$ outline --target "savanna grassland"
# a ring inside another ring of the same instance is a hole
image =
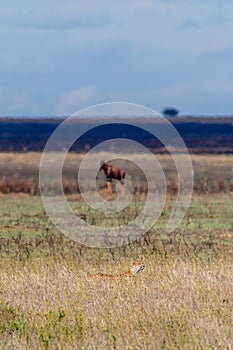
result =
[[[48,218],[39,195],[38,180],[40,153],[1,153],[0,158],[0,213],[1,217],[0,240],[0,349],[233,349],[233,190],[233,155],[192,155],[194,170],[194,189],[192,201],[183,221],[173,233],[167,234],[165,228],[173,207],[177,189],[177,178],[174,167],[166,154],[158,156],[166,175],[168,191],[166,205],[160,218],[149,232],[139,240],[123,247],[108,249],[95,249],[79,245],[60,234]],[[124,213],[124,217],[112,221],[87,208],[78,191],[75,168],[80,162],[80,155],[70,153],[64,165],[64,188],[67,198],[76,214],[92,225],[109,226],[135,218],[144,202],[146,188],[143,177],[134,178],[135,190],[133,201]],[[118,274],[129,269],[131,261],[141,259],[146,267],[135,279],[92,280],[89,276],[94,273]],[[103,175],[98,174],[100,193],[107,201],[115,197],[106,194],[106,185]],[[55,181],[48,190],[56,191]]]

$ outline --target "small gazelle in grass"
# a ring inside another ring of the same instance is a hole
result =
[[[145,268],[145,265],[140,261],[134,261],[130,269],[127,271],[123,273],[114,275],[110,274],[105,274],[101,273],[90,275],[89,277],[93,279],[111,279],[128,278],[132,278],[136,277],[137,274]]]

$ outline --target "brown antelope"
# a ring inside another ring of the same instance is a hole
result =
[[[105,274],[101,273],[95,274],[88,276],[92,279],[114,279],[131,278],[135,278],[137,274],[145,268],[145,265],[140,261],[135,261],[129,270],[123,273],[114,275],[109,274]]]
[[[116,167],[106,163],[103,161],[101,161],[101,165],[100,170],[103,170],[107,178],[107,181],[108,193],[112,194],[112,180],[114,179],[120,181],[124,179],[125,179],[126,172],[122,168]]]

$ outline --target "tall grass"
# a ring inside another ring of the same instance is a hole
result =
[[[1,169],[0,182],[0,193],[27,193],[33,195],[39,195],[39,168],[41,153],[0,153],[0,165]],[[191,155],[194,168],[194,191],[198,193],[209,193],[228,192],[233,191],[233,175],[232,171],[233,155]],[[78,168],[83,156],[82,154],[69,153],[66,158],[63,171],[63,186],[66,194],[79,193],[79,187],[77,181]],[[169,155],[156,155],[161,164],[166,176],[168,193],[174,194],[177,190],[177,176],[176,169]],[[125,167],[127,171],[127,177],[132,181],[135,192],[144,193],[147,191],[146,179],[142,172],[135,173],[135,169],[132,163],[126,163]],[[101,190],[106,187],[106,181],[101,171],[98,176],[98,186]],[[57,184],[56,179],[50,182],[48,191],[52,192],[56,192]],[[140,155],[132,154],[129,159],[137,159]],[[148,162],[152,161],[147,157]]]
[[[233,336],[232,320],[233,300],[233,286],[232,247],[233,227],[231,205],[233,196],[220,194],[213,196],[194,196],[192,204],[180,228],[171,235],[167,235],[159,222],[145,237],[126,246],[107,250],[93,249],[78,245],[57,232],[46,217],[38,197],[18,195],[5,196],[0,200],[1,206],[2,228],[0,238],[0,349],[152,349],[231,349]],[[114,274],[125,272],[134,259],[142,259],[147,268],[133,280],[92,280],[89,275],[100,272]],[[167,220],[171,203],[169,203],[162,217],[162,222]],[[90,220],[96,214],[89,212]],[[79,203],[71,202],[74,206]]]
[[[160,219],[151,230],[137,241],[122,247],[106,250],[89,248],[78,244],[59,234],[46,215],[39,196],[33,196],[38,190],[27,192],[30,194],[12,194],[16,192],[26,192],[37,183],[27,183],[38,176],[39,154],[31,155],[25,154],[16,159],[14,154],[0,155],[0,163],[7,161],[3,167],[2,184],[17,176],[17,181],[12,180],[12,187],[5,183],[1,192],[12,192],[0,195],[0,215],[1,219],[0,242],[0,349],[160,349],[232,349],[233,329],[232,325],[233,315],[233,253],[232,186],[232,156],[227,157],[193,156],[196,188],[190,208],[178,229],[173,234],[167,234],[165,228],[175,200],[170,194],[177,190],[171,185],[165,208]],[[143,204],[144,194],[142,189],[135,197],[134,201],[117,221],[110,216],[105,218],[94,211],[88,209],[78,193],[72,193],[67,196],[71,206],[78,215],[91,224],[113,225],[135,217]],[[142,259],[147,268],[133,280],[123,279],[109,280],[91,279],[90,274],[97,273],[118,274],[129,269],[131,262],[136,259]],[[79,156],[70,154],[65,165],[65,173],[71,174]],[[160,157],[172,185],[172,171],[166,155]],[[225,186],[220,186],[222,179],[230,177]],[[72,177],[65,177],[69,192],[69,182]],[[103,179],[102,195],[105,192]],[[26,183],[20,185],[20,179]],[[32,160],[30,169],[30,156]],[[18,175],[13,173],[19,171]]]
[[[166,257],[162,254],[151,254],[145,257],[146,270],[134,280],[92,280],[88,278],[89,273],[100,270],[113,273],[128,269],[129,260],[122,258],[115,262],[107,260],[99,266],[94,267],[90,262],[81,262],[68,255],[63,259],[53,256],[31,259],[25,262],[18,260],[13,264],[6,260],[1,267],[0,284],[1,288],[0,323],[1,349],[8,349],[155,349],[231,349],[233,334],[232,322],[233,316],[233,268],[231,263],[232,255],[221,254],[210,257],[199,258],[184,249],[181,255],[172,253]]]

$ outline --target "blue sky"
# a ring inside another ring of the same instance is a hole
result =
[[[163,107],[173,105],[180,109],[182,114],[195,114],[216,115],[233,114],[233,2],[225,0],[115,0],[90,0],[85,2],[76,0],[43,0],[36,2],[29,0],[8,0],[0,4],[0,115],[69,115],[85,107],[98,103],[116,101],[135,102],[161,111]]]

